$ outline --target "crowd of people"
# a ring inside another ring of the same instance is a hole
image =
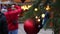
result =
[[[19,15],[22,11],[21,6],[19,6],[16,4],[0,4],[0,34],[18,34],[18,13]]]

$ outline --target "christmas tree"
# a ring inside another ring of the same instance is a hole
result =
[[[43,26],[45,26],[42,28],[46,29],[51,28],[54,32],[54,34],[60,34],[60,22],[59,24],[60,20],[60,13],[59,15],[60,11],[59,13],[60,9],[59,11],[60,7],[58,6],[60,6],[59,2],[60,4],[60,0],[56,0],[56,2],[53,0],[54,1],[48,0],[47,0],[44,2],[43,3],[44,0],[43,1],[41,0],[35,0],[35,1],[32,6],[33,7],[29,7],[31,8],[26,12],[25,12],[23,17],[21,18],[23,21],[29,18],[35,18],[36,17],[37,18],[42,16],[41,15],[47,15],[44,13],[49,12],[50,15],[47,16],[48,18],[46,22],[44,21],[45,22]],[[41,17],[43,17],[44,19],[44,16]],[[52,8],[49,8],[50,7]]]

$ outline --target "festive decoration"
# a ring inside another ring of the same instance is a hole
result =
[[[34,17],[37,19],[38,19],[38,16]]]
[[[38,11],[38,9],[36,8],[33,10]]]
[[[28,9],[32,6],[30,5],[24,5],[20,7],[25,11],[26,10],[30,10]]]
[[[60,29],[60,24],[59,23],[60,23],[60,21],[59,20],[60,18],[59,18],[60,17],[59,14],[60,14],[60,12],[59,12],[60,10],[59,9],[60,9],[60,4],[59,3],[60,3],[60,0],[56,0],[58,2],[54,3],[52,2],[52,0],[47,0],[45,1],[43,0],[44,2],[41,2],[41,0],[35,0],[35,2],[33,4],[32,7],[28,10],[28,12],[25,13],[24,17],[26,19],[31,17],[35,17],[36,15],[41,17],[40,15],[41,15],[41,13],[44,13],[45,14],[45,18],[43,20],[45,25],[42,25],[45,26],[46,29],[49,28],[48,26],[49,26],[51,20],[54,25],[53,25],[53,31],[54,31],[54,34],[58,34],[59,31]],[[48,13],[45,12],[49,12],[50,13],[52,11],[54,12],[54,18],[51,19]],[[39,7],[38,5],[41,3],[42,3],[42,6]],[[34,8],[38,8],[39,10],[37,11],[37,9]],[[40,7],[41,7],[41,11],[40,11]],[[26,29],[29,29],[26,27]],[[44,7],[45,7],[45,10]],[[46,7],[46,6],[48,6]],[[37,27],[35,26],[35,27]],[[51,9],[51,10],[50,10]],[[35,11],[36,11],[36,12]],[[49,12],[50,11],[50,12]],[[39,14],[39,15],[38,14]],[[40,20],[41,21],[41,20]],[[40,24],[41,25],[41,24]],[[28,25],[27,25],[28,26]]]
[[[46,8],[47,11],[51,9],[50,8],[48,4]]]
[[[38,22],[40,22],[40,19],[37,19]]]
[[[33,5],[28,5],[28,9],[29,8]]]
[[[44,18],[45,16],[45,14],[42,14],[41,17]]]
[[[28,10],[27,6],[25,5],[20,7],[25,11],[27,9]]]
[[[37,34],[39,30],[37,26],[36,28],[34,25],[35,24],[33,19],[27,19],[24,23],[24,29],[27,34]]]

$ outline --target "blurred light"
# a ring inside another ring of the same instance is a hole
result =
[[[23,6],[20,7],[24,10],[25,10],[25,7]]]
[[[38,9],[36,8],[33,10],[38,11]]]
[[[42,14],[42,18],[46,17],[45,16],[45,14]]]
[[[20,7],[24,10],[30,10],[28,9],[32,6],[30,5],[25,5]]]
[[[39,16],[34,17],[37,19],[38,17]]]
[[[32,5],[28,5],[28,8],[32,7],[30,6]]]
[[[40,19],[36,20],[39,22],[40,22]]]
[[[50,10],[49,4],[48,6],[47,4],[46,10]]]

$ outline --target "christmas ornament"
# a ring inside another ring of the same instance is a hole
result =
[[[37,27],[33,25],[35,24],[33,19],[27,19],[24,23],[24,29],[27,34],[37,34],[39,32],[38,25]]]

